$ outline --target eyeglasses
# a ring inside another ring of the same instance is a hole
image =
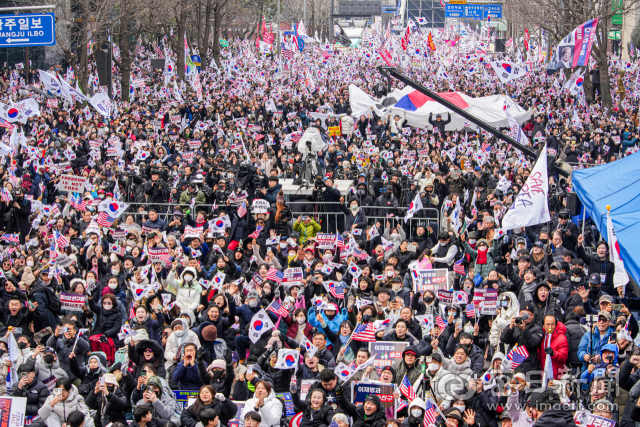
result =
[[[605,318],[599,318],[598,321],[598,323],[605,323],[609,322],[609,320]]]

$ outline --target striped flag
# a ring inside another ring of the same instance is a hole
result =
[[[4,233],[0,238],[0,240],[4,240],[8,242],[18,243],[19,245],[19,238],[18,234],[14,234]]]
[[[511,369],[515,369],[529,357],[529,353],[525,346],[517,346],[512,349],[506,356],[506,360],[510,361],[510,365]]]
[[[239,217],[242,218],[247,212],[247,208],[246,203],[247,202],[243,201],[239,208],[237,212]]]
[[[278,302],[274,300],[267,308],[267,310],[272,312],[283,317],[285,317],[289,315],[289,313],[287,309]]]
[[[425,403],[425,411],[423,425],[425,427],[433,426],[436,422],[436,410],[435,406],[431,401],[431,399],[427,399]]]
[[[270,280],[274,281],[281,284],[284,276],[284,273],[272,267],[270,267],[265,278],[266,280]]]
[[[7,189],[3,187],[1,190],[1,201],[5,202],[9,202],[13,200],[13,198],[10,193]]]
[[[461,259],[453,264],[453,271],[459,274],[464,276],[465,274],[464,266],[462,265],[463,259]]]
[[[263,226],[257,226],[256,231],[255,231],[248,236],[248,237],[253,238],[258,238],[260,233],[263,228]]]
[[[491,151],[491,147],[489,143],[484,142],[481,144],[481,148],[483,152],[489,152]]]
[[[1,118],[0,119],[0,128],[4,128],[7,129],[8,132],[13,132],[15,126],[13,125],[9,122]]]
[[[440,316],[437,316],[436,319],[436,324],[442,329],[443,329],[447,326],[447,322]]]
[[[100,212],[97,218],[97,221],[98,225],[102,226],[111,227],[111,225],[115,222],[115,218],[110,217],[107,213],[108,212]]]
[[[416,394],[414,389],[406,374],[406,372],[401,383],[399,387],[400,392],[406,397],[407,397],[409,401],[412,401],[416,399]]]
[[[475,304],[473,303],[471,303],[466,305],[466,314],[468,318],[475,317]]]
[[[331,295],[335,298],[339,299],[343,299],[345,298],[344,287],[337,285],[339,286],[333,286],[329,288],[329,291]]]
[[[370,322],[371,323],[363,324],[361,323],[357,325],[352,335],[351,339],[356,341],[365,342],[376,342],[375,333],[375,329],[374,324]]]
[[[338,234],[337,232],[336,245],[337,249],[345,250],[344,249],[344,240],[339,232]]]
[[[54,230],[54,235],[58,248],[62,249],[69,245],[69,242],[67,238],[56,230]]]
[[[73,207],[79,211],[86,211],[86,201],[83,199],[78,195],[72,195],[71,199],[70,197],[70,202]]]

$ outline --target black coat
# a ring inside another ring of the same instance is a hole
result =
[[[329,426],[335,413],[330,405],[328,405],[325,401],[319,410],[312,410],[310,403],[310,395],[309,393],[303,403],[300,399],[300,393],[292,393],[292,399],[296,413],[302,412],[303,414],[298,427],[314,427]]]
[[[93,388],[86,398],[86,403],[89,408],[97,411],[94,420],[95,425],[104,427],[110,423],[120,422],[126,424],[125,410],[127,405],[127,400],[123,393],[119,388],[115,388],[113,392],[110,392],[106,398],[103,397],[102,392],[96,395]]]
[[[40,407],[42,407],[50,393],[47,387],[40,381],[34,378],[34,381],[21,389],[18,388],[18,382],[14,383],[8,395],[16,397],[27,397],[27,402],[25,415],[36,415]]]
[[[550,410],[543,413],[533,426],[534,427],[567,427],[576,425],[571,411],[561,410]]]
[[[516,327],[512,329],[509,327],[504,328],[501,334],[500,341],[511,346],[520,345],[525,345],[530,356],[517,368],[517,372],[527,372],[539,369],[539,362],[537,356],[537,352],[538,348],[542,342],[543,336],[543,329],[536,323],[535,320],[522,331]]]
[[[371,395],[368,397],[374,400],[377,404],[378,409],[374,414],[365,418],[364,405],[357,407],[352,403],[346,399],[344,393],[338,393],[338,402],[341,410],[353,418],[354,421],[352,427],[384,427],[386,423],[386,417],[384,408],[381,403],[379,397],[376,395]]]
[[[202,408],[203,410],[209,408],[215,409],[219,416],[220,423],[225,426],[228,425],[230,419],[234,418],[237,413],[237,407],[230,399],[226,399],[222,402],[215,398],[209,405]],[[182,411],[180,419],[180,425],[186,427],[194,427],[200,421],[199,416],[201,414],[193,412],[193,405]]]
[[[101,305],[97,305],[93,300],[89,300],[89,304],[92,311],[98,315],[96,320],[95,327],[93,331],[93,335],[98,335],[102,334],[109,338],[113,338],[116,348],[122,347],[121,342],[117,336],[122,326],[122,316],[116,305],[111,310],[107,311]]]
[[[584,334],[584,331],[581,326],[579,322],[578,318],[574,318],[572,312],[570,315],[571,317],[564,323],[567,330],[566,336],[568,341],[569,349],[569,354],[567,362],[573,366],[582,366],[583,361],[578,358],[578,350],[581,339]]]

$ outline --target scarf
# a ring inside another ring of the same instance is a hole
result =
[[[284,203],[276,203],[277,209],[275,216],[275,220],[276,222],[280,222],[281,218],[281,213],[285,210],[285,206]]]
[[[21,185],[21,187],[27,189],[25,190],[30,190],[30,189],[32,186],[32,181],[30,180],[23,179]]]
[[[545,257],[545,253],[543,252],[542,252],[538,254],[532,254],[532,257],[535,262],[538,263]]]
[[[477,252],[477,256],[475,264],[478,264],[483,265],[487,264],[487,259],[488,247],[487,250],[483,251],[478,250]]]

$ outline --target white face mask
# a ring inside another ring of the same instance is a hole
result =
[[[429,371],[435,372],[436,371],[439,369],[440,365],[436,363],[429,363],[428,366]]]
[[[177,330],[173,332],[177,335],[175,336],[182,337],[185,333],[186,331],[184,330]]]
[[[461,413],[464,413],[466,408],[465,406],[461,405],[454,405],[453,407],[458,409]]]
[[[306,323],[306,319],[304,318],[298,318],[296,319],[298,324],[302,324],[301,325]]]
[[[34,266],[34,262],[32,261],[27,261],[26,264],[27,266],[32,267]]]
[[[109,283],[108,286],[110,289],[115,290],[117,288],[118,284],[116,283]]]
[[[187,273],[184,277],[184,280],[188,282],[191,282],[193,280],[193,276],[188,274]]]
[[[111,274],[115,276],[117,276],[119,274],[119,270],[117,269],[111,269]]]
[[[474,333],[474,327],[469,325],[470,326],[465,326],[464,328],[464,332],[472,334]]]
[[[389,271],[388,273],[387,271],[387,276],[389,277],[393,277],[394,273],[394,271]]]
[[[417,408],[418,409],[412,409],[411,411],[411,415],[415,418],[417,418],[421,416],[423,411],[421,409]]]
[[[287,243],[281,243],[279,244],[281,249],[285,249],[287,247]]]

